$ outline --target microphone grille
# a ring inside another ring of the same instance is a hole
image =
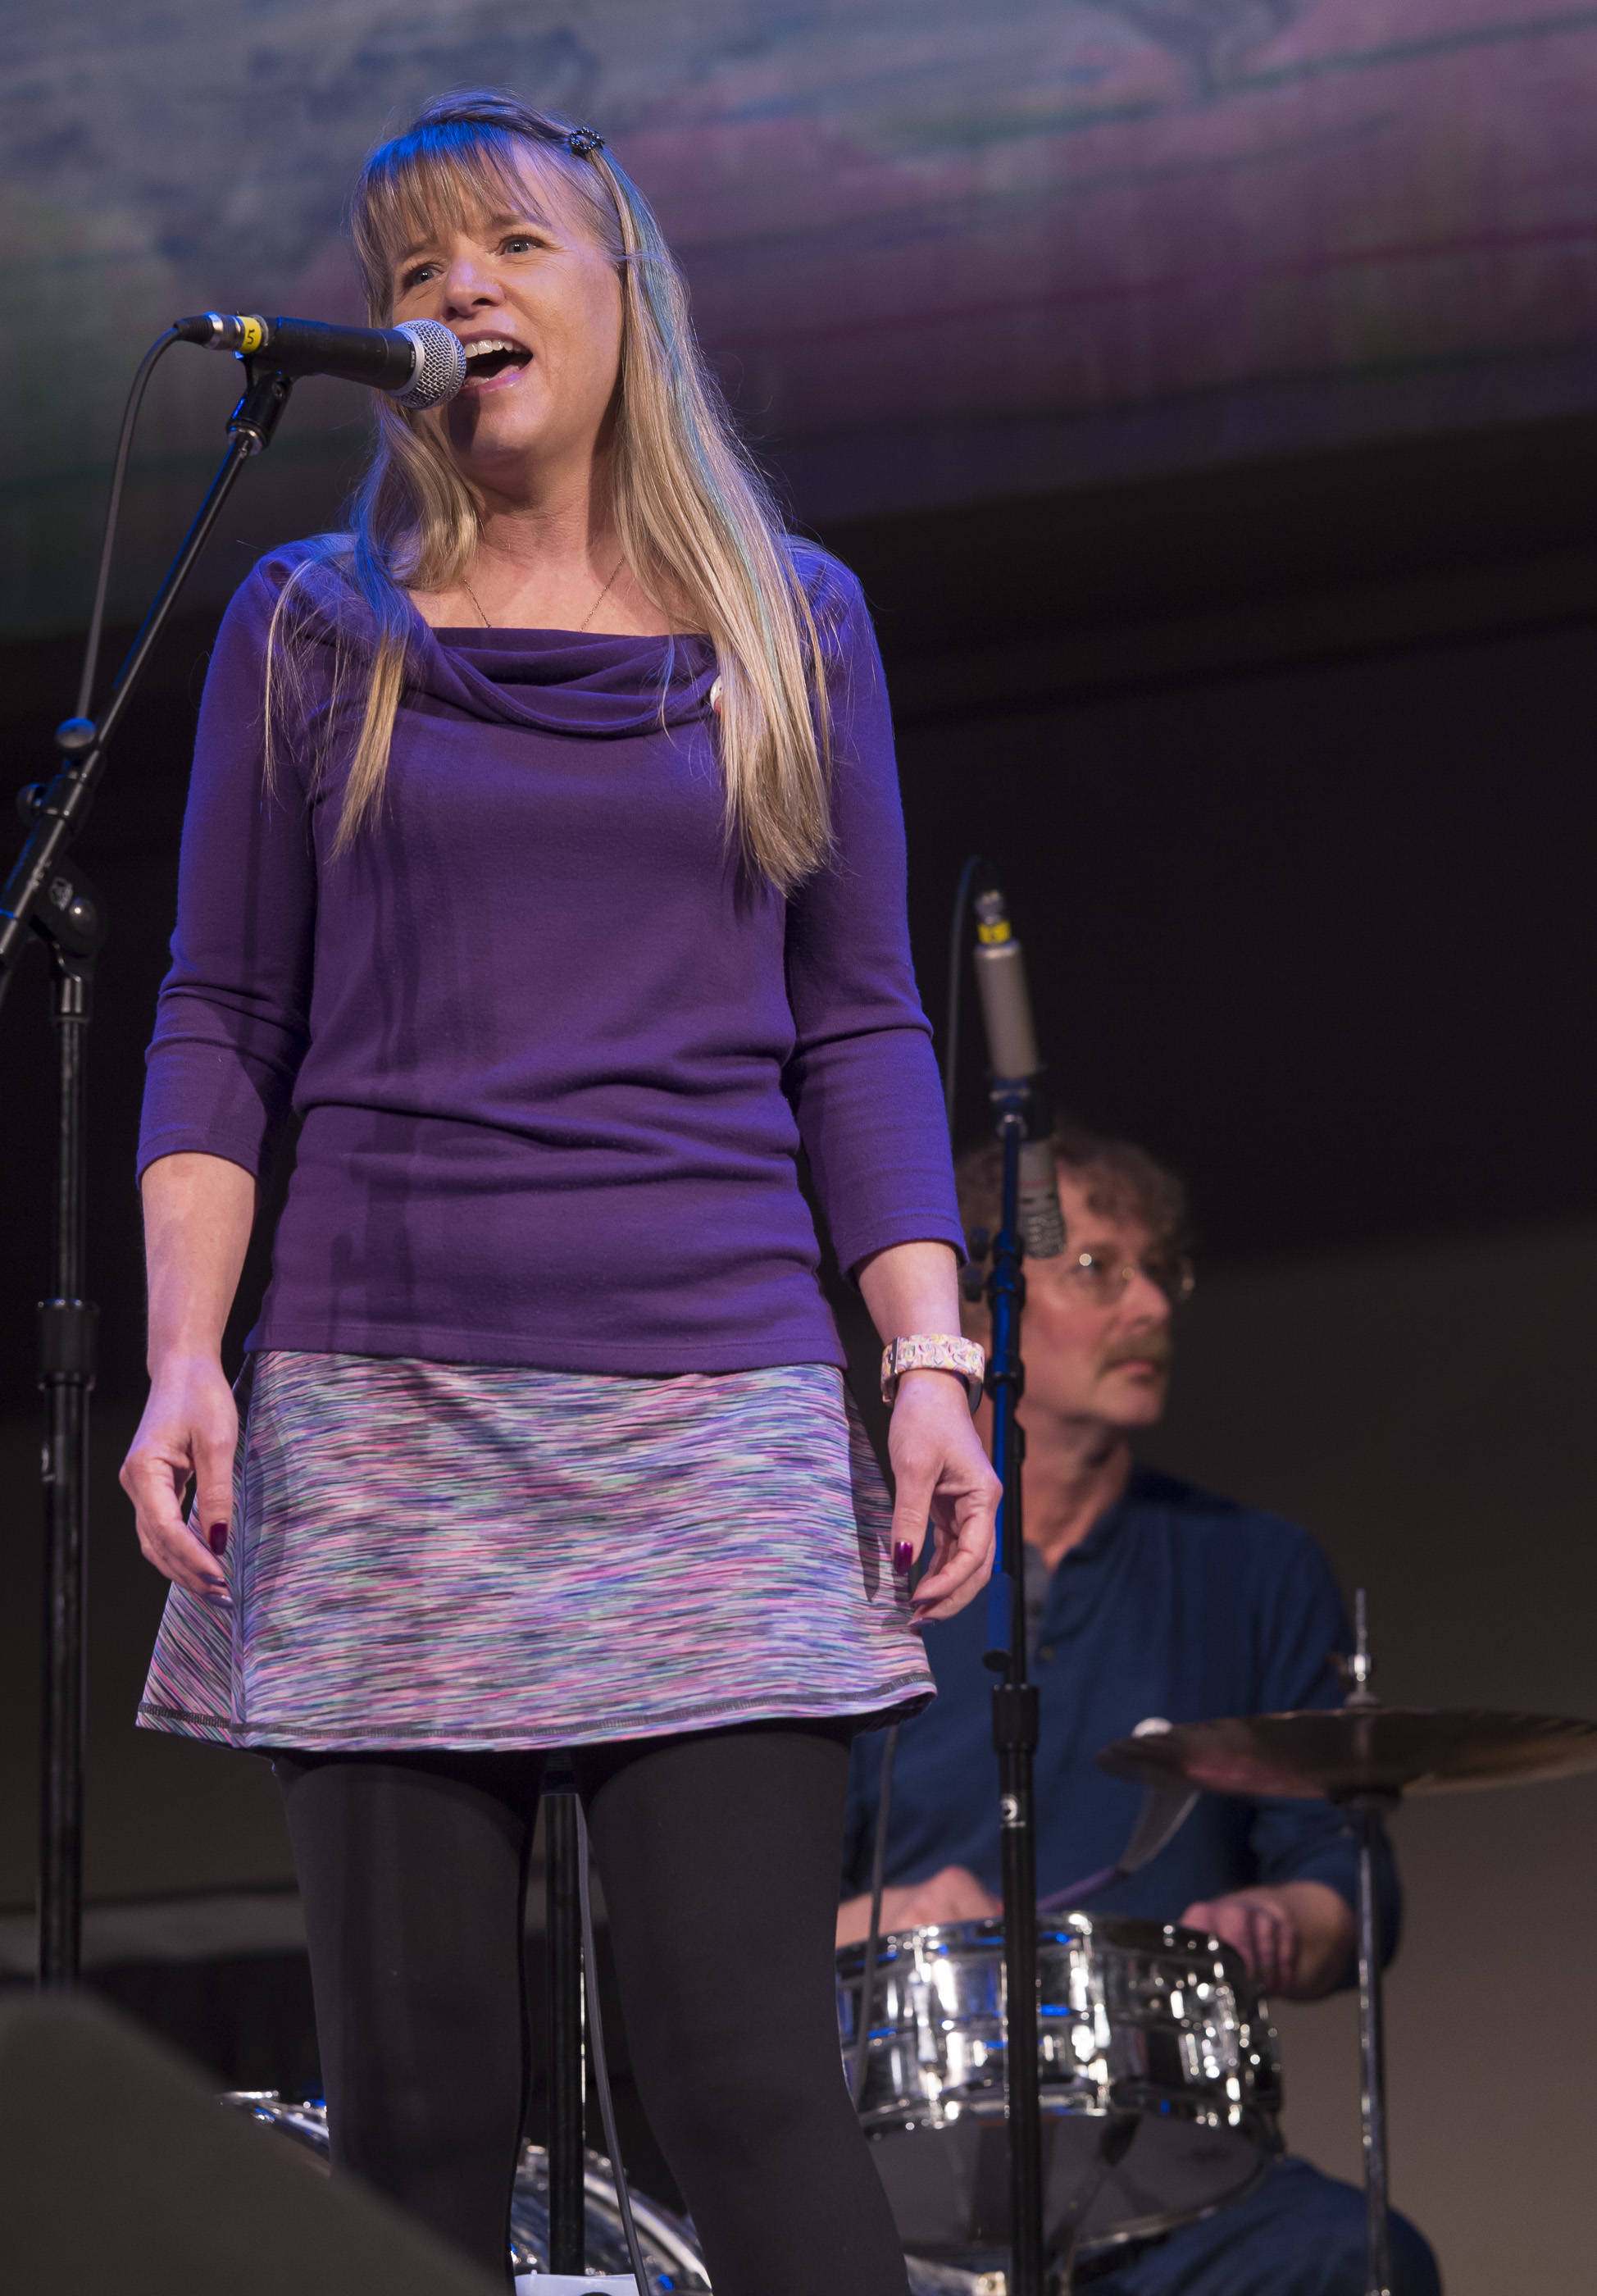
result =
[[[416,350],[416,365],[410,383],[395,396],[398,405],[419,411],[446,402],[457,394],[466,379],[467,363],[463,347],[451,330],[437,321],[422,320],[402,323],[396,331],[408,338]]]

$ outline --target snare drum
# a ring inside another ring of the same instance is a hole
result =
[[[1276,2038],[1239,1956],[1215,1939],[1156,1923],[1073,1914],[1039,1924],[1039,2030],[1045,2226],[1056,2243],[1074,2233],[1081,2254],[1167,2232],[1244,2195],[1279,2150],[1280,2072]],[[1008,2155],[1004,2103],[1004,1980],[1002,1922],[991,1919],[904,1931],[880,1940],[860,2109],[905,2248],[954,2262],[1008,2243]],[[837,1955],[839,2034],[846,2064],[854,2056],[865,1949],[856,1943]]]

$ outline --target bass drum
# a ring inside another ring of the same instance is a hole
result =
[[[633,2211],[650,2280],[650,2296],[676,2296],[676,2292],[708,2292],[710,2285],[692,2224],[632,2190]],[[512,2265],[519,2278],[548,2271],[547,2155],[542,2147],[525,2146],[512,2199]],[[631,2269],[610,2164],[591,2152],[585,2162],[586,2264],[589,2275],[628,2275]],[[287,2103],[277,2092],[233,2092],[225,2099],[325,2160],[329,2152],[326,2114],[323,2103]],[[912,2296],[995,2296],[997,2280],[909,2256],[906,2262]],[[527,2296],[536,2296],[536,2278],[528,2283]]]
[[[634,2217],[650,2281],[650,2296],[678,2296],[678,2292],[708,2292],[710,2284],[690,2224],[632,2190]],[[548,2272],[548,2164],[544,2148],[525,2144],[514,2185],[512,2207],[512,2261],[518,2276]],[[591,2276],[630,2275],[631,2267],[610,2163],[591,2152],[585,2159],[586,2267]],[[274,2092],[234,2092],[225,2099],[326,2160],[328,2152],[326,2111],[322,2103],[289,2103]]]
[[[1080,2255],[1162,2234],[1244,2195],[1280,2149],[1281,2077],[1275,2034],[1239,1956],[1212,1937],[1133,1919],[1076,1915],[1039,1923],[1039,2031],[1045,2228],[1056,2252],[1072,2241]],[[880,1939],[860,2109],[905,2248],[952,2264],[978,2265],[1008,2243],[1008,2156],[1004,2103],[1005,2023],[1002,1922],[991,1919],[905,1931]],[[838,1953],[839,2029],[846,2067],[851,2067],[858,2029],[865,1948],[858,1943]]]

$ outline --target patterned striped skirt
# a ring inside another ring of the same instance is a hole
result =
[[[710,1376],[627,1378],[339,1355],[268,1351],[257,1358],[239,1445],[226,1604],[171,1588],[138,1718],[140,1726],[243,1747],[515,1749],[586,1743],[781,1718],[902,1718],[931,1695],[930,1674],[889,1554],[890,1505],[857,1413],[835,1368],[805,1365]]]

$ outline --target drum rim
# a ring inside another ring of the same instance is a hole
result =
[[[1200,1952],[1224,1961],[1228,1981],[1240,1976],[1244,1988],[1263,2005],[1265,1997],[1256,1988],[1241,1953],[1216,1934],[1139,1916],[1083,1911],[1049,1916],[1038,1923],[1037,1942],[1039,1952],[1051,1943],[1089,1942],[1096,1939],[1122,1950]],[[1001,1945],[1004,1931],[1002,1915],[951,1923],[927,1924],[882,1932],[878,1939],[878,1962],[905,1950],[907,1940],[933,1940],[949,1945]],[[865,1939],[857,1939],[835,1949],[834,1958],[839,1981],[864,1974]]]

